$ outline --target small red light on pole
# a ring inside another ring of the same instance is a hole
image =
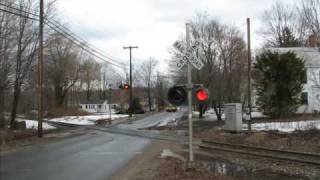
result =
[[[128,84],[124,84],[124,89],[128,90],[129,89],[129,85]]]
[[[198,89],[196,92],[196,96],[197,100],[202,102],[207,100],[209,96],[207,91],[204,89]]]

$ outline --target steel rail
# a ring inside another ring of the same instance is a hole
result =
[[[243,154],[256,156],[261,157],[276,159],[282,160],[291,161],[308,164],[319,165],[320,165],[320,154],[304,152],[291,151],[261,147],[244,145],[240,144],[235,144],[218,142],[202,139],[201,141],[198,145],[200,149],[206,150],[210,152],[210,151],[214,150],[230,152]]]

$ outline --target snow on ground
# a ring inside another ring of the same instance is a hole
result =
[[[24,121],[26,122],[26,128],[29,129],[37,129],[38,127],[38,122],[35,120],[18,119],[17,119],[17,121],[21,122]],[[56,129],[55,128],[55,127],[50,125],[47,123],[43,122],[43,124],[42,125],[44,130]]]
[[[212,121],[216,121],[217,119],[217,117],[214,110],[212,109],[210,109],[206,111],[203,115],[203,117],[206,119],[204,120]],[[197,111],[193,111],[193,117],[199,117],[199,112]],[[223,121],[225,119],[225,115],[223,113],[221,117]]]
[[[81,125],[94,125],[95,123],[95,121],[102,119],[109,119],[110,117],[110,115],[108,114],[95,114],[97,115],[79,116],[66,116],[58,118],[48,119],[50,121],[56,122],[60,122],[72,124]],[[111,117],[112,120],[119,119],[119,118],[128,117],[128,115],[124,114],[112,114]]]
[[[149,128],[156,127],[169,126],[170,124],[174,125],[183,115],[186,112],[182,111],[177,111],[179,112],[166,113],[168,112],[157,113],[132,122],[133,123],[127,124],[120,124],[116,127],[123,129],[135,130]]]
[[[251,112],[251,117],[254,118],[265,118],[269,116],[263,115],[263,113],[261,112]]]
[[[203,117],[207,120],[213,120],[213,121],[217,120],[217,117],[215,112],[214,109],[208,109],[203,115]],[[252,112],[251,114],[252,118],[263,118],[268,116],[263,115],[263,113],[261,112]],[[197,117],[199,116],[199,112],[197,111],[193,111],[193,117]],[[225,118],[225,114],[223,113],[221,118],[222,118],[223,121]],[[244,112],[243,117],[244,120],[246,116],[246,115]]]
[[[320,120],[309,120],[311,121],[306,121],[288,122],[278,122],[262,123],[258,123],[252,124],[252,129],[258,131],[264,131],[277,130],[281,132],[292,132],[296,130],[301,130],[318,129],[320,130]],[[247,128],[247,124],[243,124],[243,129],[246,130]]]
[[[158,123],[160,124],[156,125],[159,127],[167,126],[167,125],[172,123],[176,125],[177,123],[176,119],[174,118],[170,119],[166,119]]]

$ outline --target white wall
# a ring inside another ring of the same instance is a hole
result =
[[[307,84],[304,85],[304,92],[307,92],[308,94],[308,106],[307,111],[308,113],[312,113],[314,111],[320,111],[320,67],[307,67]]]

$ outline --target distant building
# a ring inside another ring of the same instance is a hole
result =
[[[305,47],[283,48],[275,48],[269,49],[272,51],[282,53],[291,52],[295,53],[298,57],[303,59],[305,62],[306,72],[307,77],[302,94],[301,94],[303,102],[303,105],[298,108],[298,112],[301,113],[305,113],[320,112],[320,49],[314,46],[310,47]]]
[[[109,105],[107,101],[105,100],[94,100],[92,101],[87,101],[80,104],[81,109],[88,112],[93,113],[105,113],[109,112]],[[120,105],[116,104],[111,104],[111,110],[114,111]]]

